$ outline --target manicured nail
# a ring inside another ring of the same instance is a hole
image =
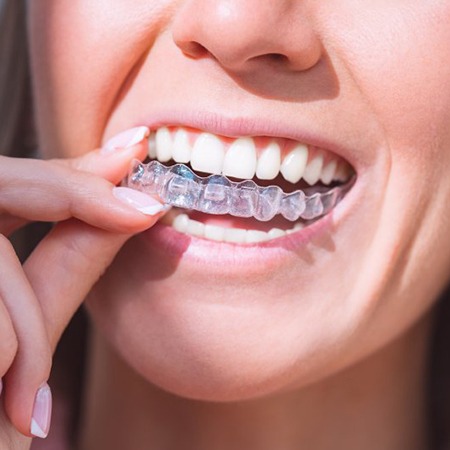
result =
[[[52,402],[52,396],[50,388],[46,382],[45,384],[41,386],[37,392],[35,399],[31,423],[31,435],[41,438],[46,438],[48,434],[51,420]]]
[[[139,211],[144,214],[152,216],[157,214],[168,209],[166,205],[161,204],[159,201],[152,197],[139,191],[125,187],[113,187],[113,193],[116,198],[126,203]]]
[[[130,148],[139,143],[146,137],[149,135],[149,129],[144,126],[140,126],[125,131],[111,138],[103,147],[101,151],[102,154],[108,154],[113,152],[118,149],[125,149]]]

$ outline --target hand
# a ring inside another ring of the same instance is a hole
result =
[[[162,205],[155,199],[128,189],[113,187],[125,176],[132,158],[144,159],[146,152],[144,138],[148,130],[140,128],[119,136],[110,146],[122,146],[131,139],[127,148],[112,149],[107,153],[96,150],[76,159],[43,161],[0,157],[0,374],[4,381],[4,409],[14,427],[23,434],[44,436],[48,431],[46,412],[50,395],[46,382],[49,376],[53,352],[64,329],[92,287],[112,261],[116,254],[129,237],[153,225],[163,213]],[[28,221],[42,221],[59,222],[40,243],[22,267],[6,235]]]

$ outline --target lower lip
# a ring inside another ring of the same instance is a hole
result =
[[[227,272],[233,269],[239,272],[243,270],[247,272],[251,266],[252,272],[259,271],[266,272],[275,265],[284,263],[294,256],[298,258],[309,253],[308,244],[314,243],[319,246],[332,238],[343,224],[347,216],[353,209],[353,205],[357,203],[361,184],[357,178],[351,189],[336,207],[328,214],[305,228],[285,236],[268,241],[251,244],[241,245],[204,239],[178,232],[170,226],[158,223],[153,227],[138,236],[145,246],[149,246],[149,252],[157,251],[158,255],[174,263],[178,262],[182,259],[190,264],[202,266],[209,272],[213,271],[222,272],[223,265],[227,265]]]

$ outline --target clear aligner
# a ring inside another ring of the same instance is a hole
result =
[[[177,207],[204,212],[210,214],[228,214],[238,217],[254,217],[261,221],[270,221],[277,213],[291,221],[296,221],[300,218],[307,220],[315,219],[329,212],[342,198],[351,186],[351,182],[331,189],[323,187],[308,188],[290,193],[284,193],[280,187],[276,186],[261,187],[250,180],[235,182],[222,175],[213,175],[206,177],[199,177],[190,168],[183,164],[178,164],[168,167],[155,160],[147,164],[135,160],[125,183],[128,187],[158,196],[164,203]]]

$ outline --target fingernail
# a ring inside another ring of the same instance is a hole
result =
[[[157,214],[168,209],[168,207],[160,203],[159,201],[152,197],[139,191],[125,187],[113,187],[113,193],[116,198],[126,203],[139,211],[144,214],[152,216]]]
[[[126,149],[134,146],[141,142],[149,133],[149,129],[144,126],[140,126],[125,131],[111,138],[103,147],[101,151],[102,154],[108,154],[113,152],[118,149]]]
[[[1,378],[0,379],[0,396],[3,390],[3,382]]]
[[[32,417],[31,424],[31,435],[41,438],[46,438],[48,434],[51,420],[52,402],[52,394],[49,385],[46,383],[40,387],[36,394]]]

